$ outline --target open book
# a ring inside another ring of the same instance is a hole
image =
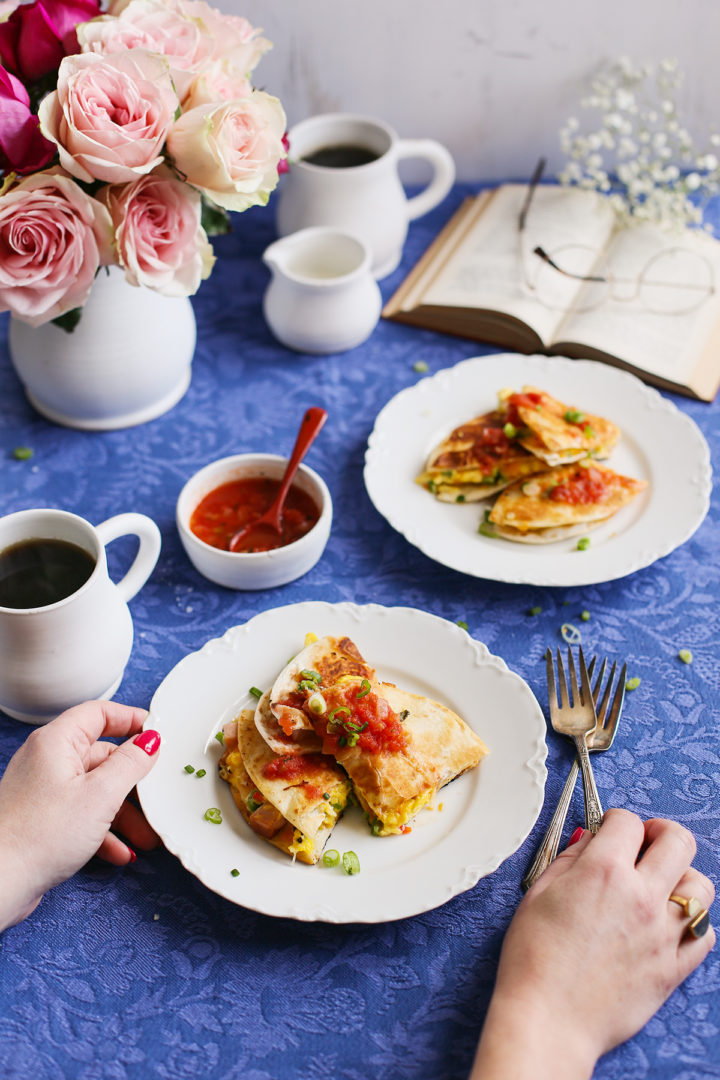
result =
[[[621,229],[607,200],[595,192],[544,184],[536,189],[524,231],[517,226],[528,185],[508,184],[466,199],[383,309],[387,318],[496,345],[522,353],[536,352],[601,360],[629,370],[650,383],[711,402],[720,384],[720,243],[698,229],[669,234],[648,223]],[[533,252],[539,245],[560,270]]]

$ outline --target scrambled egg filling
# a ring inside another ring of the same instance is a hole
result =
[[[288,847],[287,851],[295,856],[301,853],[311,856],[314,851],[314,843],[312,839],[303,835],[298,829],[294,829],[293,841]]]
[[[380,836],[391,835],[400,833],[402,827],[424,807],[431,801],[435,794],[435,789],[431,789],[403,803],[397,811],[391,811],[384,814],[373,824],[373,833]]]

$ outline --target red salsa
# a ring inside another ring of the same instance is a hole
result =
[[[575,505],[582,504],[591,504],[604,501],[608,496],[613,486],[611,476],[595,467],[578,467],[567,479],[550,490],[548,494],[551,500]]]
[[[461,450],[447,451],[437,457],[433,464],[433,468],[459,468],[474,466],[486,469],[492,469],[496,463],[507,455],[511,443],[503,429],[507,418],[498,411],[484,416],[473,422],[466,423],[451,433],[450,439],[470,441],[471,445]]]
[[[537,410],[542,404],[543,397],[542,393],[530,392],[512,394],[508,399],[507,406],[506,421],[510,423],[517,428],[523,428],[523,421],[518,411],[521,408]]]
[[[400,718],[390,707],[386,700],[372,691],[363,694],[360,682],[352,681],[328,691],[321,690],[327,704],[327,712],[321,717],[312,717],[315,730],[323,739],[323,752],[337,755],[347,746],[354,746],[369,754],[402,752],[407,746],[407,739]],[[334,709],[342,710],[333,714]]]
[[[327,770],[327,762],[324,755],[318,753],[302,755],[282,755],[271,760],[263,767],[262,772],[266,778],[285,780],[290,784],[303,782],[306,793],[311,798],[320,796],[322,787],[312,783],[311,778]]]
[[[213,547],[227,551],[233,535],[247,525],[256,521],[269,509],[280,487],[280,481],[264,477],[249,477],[221,485],[204,497],[194,510],[190,519],[190,529],[197,537]],[[285,546],[299,539],[311,530],[320,517],[319,509],[311,497],[294,484],[288,493],[281,516],[282,536],[279,546]],[[277,545],[269,542],[265,545],[255,545],[252,550],[266,550]]]

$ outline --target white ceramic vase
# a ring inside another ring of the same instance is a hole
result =
[[[50,322],[34,328],[11,316],[8,341],[11,360],[32,405],[45,417],[64,426],[89,430],[110,430],[138,425],[159,416],[176,404],[188,388],[196,339],[196,322],[189,298],[168,298],[148,288],[129,285],[119,267],[110,267],[99,272],[75,330],[69,333]]]

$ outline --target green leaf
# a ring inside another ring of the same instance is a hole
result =
[[[201,221],[202,226],[208,236],[222,235],[231,232],[231,227],[230,220],[227,211],[207,201],[203,198],[202,202]]]
[[[80,321],[82,314],[82,308],[75,308],[52,320],[53,323],[68,333],[72,333]]]

